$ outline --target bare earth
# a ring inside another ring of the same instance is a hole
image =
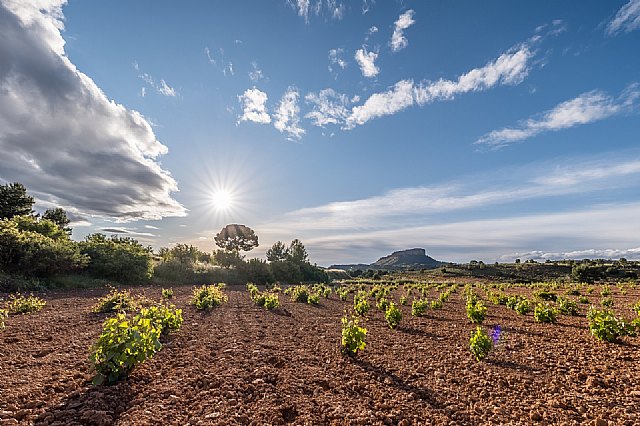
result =
[[[97,425],[281,425],[363,425],[585,424],[640,425],[640,338],[626,338],[622,344],[599,343],[589,334],[586,317],[560,317],[557,325],[536,324],[531,314],[523,317],[503,306],[490,305],[485,328],[501,325],[501,341],[485,362],[475,363],[468,349],[469,336],[475,328],[466,318],[461,289],[438,311],[429,311],[427,317],[411,318],[409,305],[402,307],[404,318],[398,330],[390,330],[372,303],[371,319],[364,324],[368,331],[368,347],[354,360],[340,355],[340,318],[352,302],[340,302],[334,294],[316,307],[293,303],[280,294],[281,309],[273,313],[253,305],[245,289],[226,288],[230,303],[203,315],[187,305],[191,287],[175,287],[174,303],[185,310],[183,328],[167,337],[162,350],[135,370],[128,380],[109,387],[92,387],[88,350],[100,333],[105,316],[91,313],[90,307],[104,290],[45,294],[47,305],[41,313],[9,317],[6,329],[0,333],[0,424]],[[616,311],[631,318],[629,306],[640,298],[637,289],[622,297],[613,287]],[[132,292],[159,299],[160,288],[132,288]],[[597,291],[588,299],[597,304]],[[587,305],[581,305],[583,315]]]

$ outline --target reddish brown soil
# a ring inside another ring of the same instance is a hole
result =
[[[345,358],[339,353],[340,317],[351,302],[341,302],[333,295],[316,307],[293,303],[280,296],[283,309],[272,313],[253,305],[244,289],[226,289],[230,302],[205,315],[186,305],[192,288],[176,287],[174,304],[184,309],[184,327],[168,337],[162,350],[135,370],[128,380],[109,387],[92,387],[88,351],[99,334],[104,316],[90,313],[90,308],[101,291],[48,294],[46,308],[38,314],[9,317],[6,330],[0,333],[0,424],[189,425],[227,424],[232,425],[369,425],[386,424],[413,425],[533,424],[595,424],[640,425],[640,338],[628,338],[621,344],[600,343],[590,336],[585,317],[561,317],[556,325],[536,324],[530,314],[524,318],[502,306],[490,305],[485,326],[501,325],[502,340],[484,363],[474,362],[468,348],[469,333],[476,328],[467,321],[461,296],[455,293],[442,309],[422,318],[410,317],[410,307],[403,307],[404,318],[399,330],[390,330],[374,306],[368,323],[368,346],[356,359]],[[625,296],[615,295],[617,309],[629,317],[632,311],[620,308],[640,298],[637,289]],[[148,297],[159,298],[160,288],[133,288],[133,293],[144,292]]]

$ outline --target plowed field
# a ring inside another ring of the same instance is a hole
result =
[[[354,359],[342,356],[339,349],[342,314],[353,302],[342,302],[333,294],[316,306],[293,303],[280,294],[281,309],[269,312],[253,304],[245,288],[225,288],[230,302],[204,314],[187,305],[192,287],[176,287],[173,303],[185,310],[183,328],[165,338],[163,349],[137,368],[127,380],[108,387],[93,387],[90,382],[89,348],[99,335],[105,315],[90,313],[96,298],[107,290],[52,293],[43,296],[48,303],[41,313],[8,317],[6,329],[0,333],[0,425],[21,424],[74,425],[283,425],[392,425],[561,424],[640,425],[640,338],[627,338],[620,344],[599,343],[589,334],[586,317],[560,317],[557,324],[536,324],[531,314],[522,317],[506,307],[490,305],[484,328],[501,327],[499,344],[484,362],[477,363],[468,350],[469,335],[476,327],[467,321],[461,289],[439,310],[430,310],[425,318],[411,317],[410,306],[402,306],[404,318],[398,330],[389,330],[381,312],[371,306],[366,349]],[[614,295],[617,311],[631,317],[630,304],[640,298],[636,289],[625,295]],[[159,299],[160,288],[131,288],[132,293]],[[589,296],[595,304],[599,297]]]

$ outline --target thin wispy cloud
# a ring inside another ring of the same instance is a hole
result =
[[[344,123],[350,114],[350,106],[353,102],[357,102],[360,98],[349,98],[346,94],[338,93],[334,89],[328,88],[316,93],[310,93],[305,96],[306,102],[312,105],[312,111],[306,114],[305,117],[311,120],[313,125],[323,127],[330,124],[335,125]]]
[[[337,48],[335,49],[330,49],[328,53],[328,57],[329,61],[328,69],[330,73],[334,74],[334,77],[337,77],[338,69],[343,70],[347,67],[348,63],[342,58],[344,51],[342,48]]]
[[[394,114],[415,104],[420,106],[437,101],[451,100],[457,95],[472,92],[484,91],[497,85],[516,85],[523,81],[529,72],[531,60],[534,54],[526,42],[501,55],[495,60],[480,68],[473,69],[453,80],[424,81],[416,84],[411,80],[401,80],[385,92],[372,94],[363,105],[353,107],[352,112],[345,122],[343,128],[350,129],[363,124],[375,118]]]
[[[605,161],[576,161],[573,167],[547,167],[537,168],[534,176],[526,176],[530,167],[526,167],[524,175],[514,182],[505,183],[493,181],[478,182],[477,178],[469,178],[470,183],[450,182],[437,185],[394,189],[381,195],[357,200],[334,202],[316,207],[300,209],[286,214],[284,218],[287,228],[303,230],[308,227],[320,230],[340,230],[352,228],[374,228],[383,227],[390,223],[401,223],[405,220],[413,221],[417,217],[423,218],[452,211],[474,209],[482,207],[518,203],[524,200],[591,193],[633,186],[633,176],[640,177],[640,159],[627,160],[609,159]],[[511,171],[512,176],[519,174]]]
[[[265,77],[263,71],[258,67],[257,62],[253,61],[251,64],[252,68],[251,71],[249,71],[248,75],[250,80],[255,83],[265,79]]]
[[[378,28],[375,26],[371,26],[367,31],[366,35],[365,36],[365,42],[369,40],[373,34],[374,34],[378,32]]]
[[[494,149],[498,149],[519,141],[531,138],[542,133],[562,130],[603,120],[622,113],[630,111],[640,98],[640,86],[632,83],[617,99],[599,90],[595,90],[584,93],[573,99],[561,103],[552,109],[522,122],[515,126],[492,131],[475,142],[475,144],[486,145]]]
[[[152,238],[157,237],[156,235],[151,233],[145,232],[139,232],[134,228],[120,227],[109,227],[105,228],[101,228],[100,231],[111,234],[124,234],[132,236],[141,237],[147,237]]]
[[[268,124],[271,122],[271,118],[267,111],[266,103],[268,98],[266,93],[254,87],[245,91],[242,95],[238,96],[238,100],[242,106],[243,111],[242,115],[238,117],[238,123],[245,121],[250,121],[262,124]]]
[[[344,16],[345,10],[345,4],[337,0],[316,0],[314,4],[309,0],[287,0],[287,4],[295,10],[298,14],[298,16],[302,17],[306,23],[309,23],[310,17],[313,16],[318,16],[325,14],[329,16],[333,19],[341,20]]]
[[[362,48],[357,50],[354,57],[359,66],[363,76],[368,78],[372,78],[378,75],[380,69],[374,64],[378,56],[378,53],[372,51],[368,52],[364,46]]]
[[[625,32],[627,33],[635,30],[640,29],[640,0],[631,0],[620,8],[615,16],[607,25],[605,31],[607,35],[615,35],[621,32]]]
[[[300,110],[298,105],[299,93],[295,88],[289,87],[283,96],[274,114],[274,127],[282,133],[286,133],[289,139],[293,140],[294,139],[299,140],[305,134],[305,130],[300,127],[299,123],[300,119],[299,116]]]
[[[543,251],[539,250],[501,255],[500,260],[506,262],[512,262],[516,259],[534,260],[539,262],[543,262],[549,260],[572,260],[595,259],[616,259],[625,258],[628,260],[640,260],[640,247],[635,248],[621,249],[613,249],[609,248],[601,249],[585,249],[562,252]]]
[[[133,65],[135,70],[139,73],[138,77],[145,82],[158,93],[164,96],[171,97],[176,97],[178,93],[174,88],[168,85],[164,79],[162,79],[158,82],[149,74],[141,71],[139,65],[135,61]],[[146,94],[144,86],[141,91],[141,95],[143,98]]]
[[[393,32],[390,43],[393,52],[397,52],[407,47],[408,41],[404,34],[404,30],[408,29],[412,25],[416,22],[413,18],[414,12],[413,10],[408,10],[399,16],[398,20],[395,23],[394,31]]]
[[[225,59],[225,53],[223,48],[220,48],[213,52],[208,48],[210,47],[205,47],[204,51],[206,56],[209,63],[213,65],[222,72],[224,76],[233,76],[235,75],[233,63]],[[239,40],[235,40],[236,44],[243,43]]]
[[[364,15],[368,13],[373,5],[375,4],[375,0],[363,0],[362,9],[362,14]]]
[[[36,2],[0,2],[0,27],[3,35],[0,39],[0,51],[3,57],[0,69],[0,87],[7,96],[0,96],[0,151],[13,154],[0,156],[0,180],[20,181],[43,202],[49,202],[85,217],[105,217],[121,222],[142,219],[159,219],[166,216],[185,216],[188,210],[171,196],[178,189],[176,181],[157,159],[169,149],[158,140],[148,120],[140,114],[108,98],[89,76],[79,71],[66,54],[61,32],[64,28],[62,7],[65,1],[41,1]]]
[[[259,229],[265,236],[289,234],[301,237],[326,263],[348,263],[354,248],[358,249],[356,261],[362,261],[370,251],[373,260],[386,251],[416,246],[440,253],[446,261],[470,260],[457,258],[459,253],[493,261],[508,253],[519,253],[519,258],[524,251],[545,250],[556,246],[559,238],[564,248],[571,249],[623,247],[634,247],[640,237],[640,230],[631,232],[627,225],[635,215],[640,214],[640,203],[585,206],[560,213],[542,213],[463,221],[449,220],[450,212],[483,208],[502,205],[517,205],[528,199],[574,196],[591,193],[609,193],[614,190],[635,187],[640,175],[640,159],[624,160],[617,157],[604,160],[572,160],[573,167],[547,165],[541,166],[531,165],[508,172],[516,177],[505,186],[500,177],[505,173],[497,173],[495,179],[479,182],[477,178],[468,177],[459,182],[452,182],[426,187],[399,188],[377,196],[351,201],[329,203],[321,206],[291,211],[275,221],[260,225]],[[583,229],[589,229],[589,237],[585,236]]]

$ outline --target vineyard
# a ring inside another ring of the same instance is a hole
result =
[[[287,286],[266,289],[262,286],[136,287],[122,290],[102,289],[3,297],[0,330],[0,424],[66,425],[153,424],[191,425],[226,424],[248,425],[283,424],[316,425],[532,424],[563,424],[632,425],[640,423],[639,329],[640,290],[635,284],[609,285],[540,283],[531,285],[395,280],[386,281],[348,280],[339,285]]]

